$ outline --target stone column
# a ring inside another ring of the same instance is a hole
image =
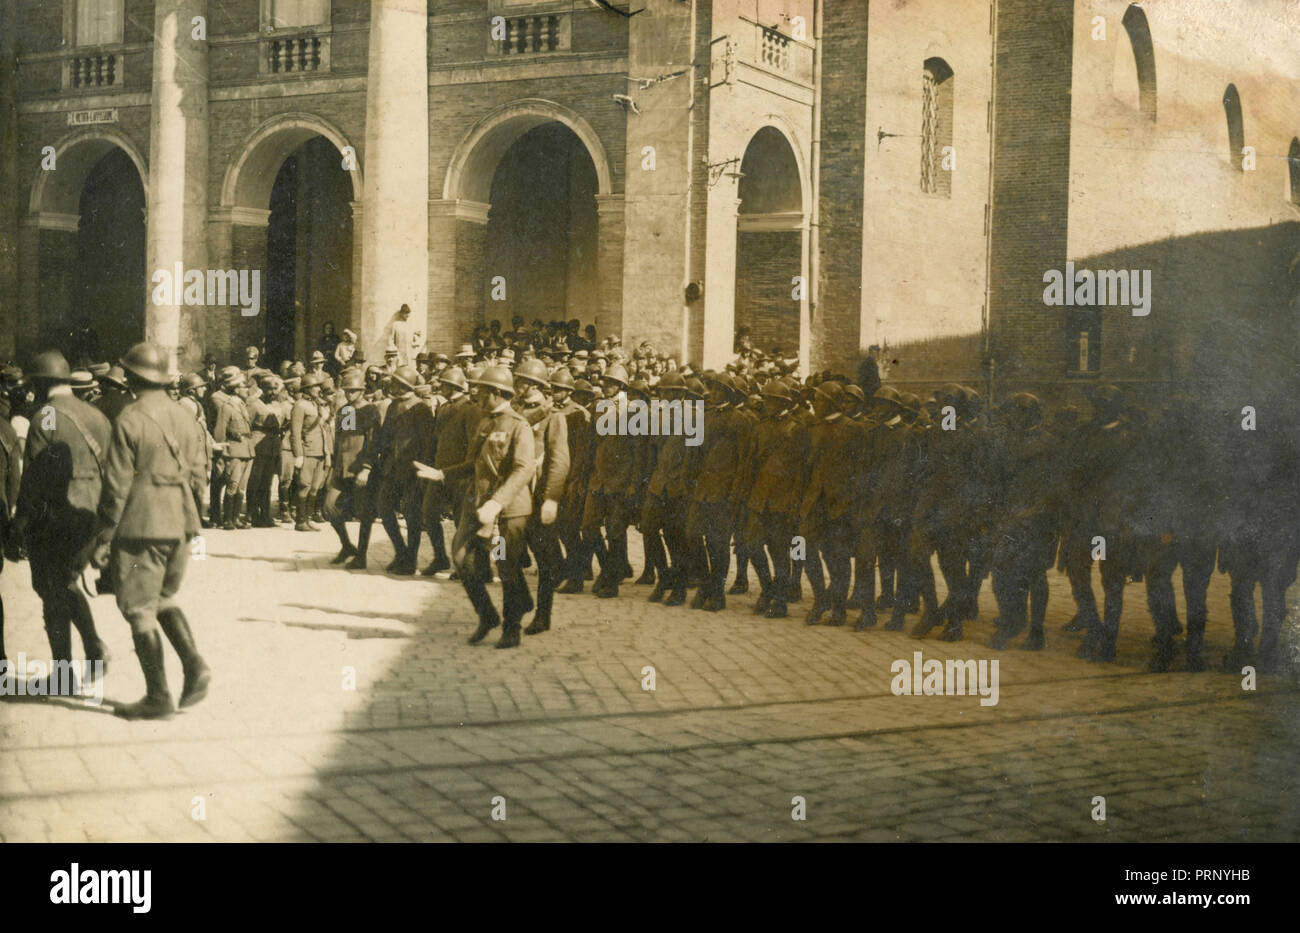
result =
[[[630,319],[623,306],[624,254],[626,227],[625,201],[622,194],[596,195],[598,221],[597,266],[598,305],[595,323],[600,336],[615,334],[627,341],[659,337],[658,328],[646,328],[642,319]],[[659,309],[660,313],[652,316],[660,319],[663,309]]]
[[[252,343],[260,343],[265,330],[268,284],[266,273],[267,228],[270,214],[269,210],[237,207],[215,210],[208,216],[208,259],[213,269],[260,270],[260,310],[256,316],[243,316],[237,307],[210,308],[204,322],[204,353],[212,352],[223,365],[228,362],[243,365],[243,348]]]
[[[429,351],[453,353],[459,343],[468,342],[477,318],[477,299],[482,293],[481,250],[490,204],[460,199],[438,199],[429,201],[429,308],[426,344]],[[463,252],[470,262],[458,262]]]
[[[707,247],[705,267],[703,340],[702,365],[706,368],[720,369],[734,358],[734,318],[737,239],[737,218],[740,202],[737,196],[738,180],[724,174],[708,192]]]
[[[371,0],[369,67],[367,90],[365,169],[361,239],[362,259],[360,342],[369,360],[382,361],[386,329],[402,303],[411,306],[410,329],[430,333],[428,318],[429,260],[428,76],[427,51],[428,14],[426,0]]]
[[[177,264],[205,275],[208,267],[206,245],[206,201],[208,126],[208,65],[206,40],[193,40],[194,17],[207,17],[207,0],[155,0],[146,258],[146,274],[150,276],[145,321],[146,338],[164,346],[179,369],[196,369],[203,354],[203,306],[184,306],[180,293],[182,283],[175,283],[171,303],[154,304],[152,275],[164,269],[170,276]],[[230,313],[228,309],[213,309],[212,313]]]
[[[348,327],[358,334],[358,348],[364,357],[365,342],[359,342],[362,331],[362,305],[361,301],[362,291],[361,286],[363,274],[363,251],[361,242],[363,218],[363,205],[361,201],[354,201],[349,203],[352,209],[352,278],[350,318]]]

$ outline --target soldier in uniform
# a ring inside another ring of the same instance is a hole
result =
[[[86,661],[107,661],[107,651],[96,630],[89,603],[76,582],[85,563],[78,560],[78,554],[94,540],[104,461],[112,428],[100,411],[74,397],[70,388],[71,374],[65,358],[58,350],[38,353],[29,372],[37,393],[37,406],[29,425],[15,514],[9,537],[11,561],[25,544],[29,562],[33,589],[41,599],[45,627],[50,643],[52,661],[72,661],[71,627],[75,625],[81,637]]]
[[[166,353],[154,344],[144,343],[133,347],[121,361],[136,401],[123,410],[113,430],[98,513],[99,524],[97,564],[111,568],[118,608],[131,626],[133,641],[146,680],[146,695],[137,703],[118,706],[115,714],[128,719],[157,719],[170,717],[174,708],[164,673],[163,634],[179,655],[185,679],[178,705],[185,709],[206,697],[211,673],[196,647],[188,621],[174,600],[190,557],[188,542],[201,529],[194,503],[204,484],[204,441],[194,420],[161,388],[169,381]]]
[[[463,502],[451,553],[464,588],[478,616],[478,627],[468,641],[475,645],[505,620],[498,648],[515,648],[520,642],[521,620],[531,603],[521,565],[525,528],[531,509],[530,482],[534,476],[534,433],[527,421],[510,406],[515,389],[509,369],[498,365],[487,368],[472,381],[480,388],[476,400],[483,412],[467,459],[445,471],[430,467],[420,468],[420,477],[434,481],[455,481],[473,474],[473,483]],[[484,585],[490,577],[489,556],[495,547],[503,547],[504,554],[499,563],[503,590],[503,610],[499,615]]]
[[[525,542],[537,559],[538,573],[536,611],[524,634],[537,634],[550,629],[554,591],[562,578],[562,558],[556,522],[569,471],[569,447],[566,417],[553,406],[550,396],[549,376],[545,364],[535,358],[520,362],[514,374],[516,393],[515,398],[522,403],[518,410],[533,429],[536,471],[533,483],[531,512],[525,527]]]
[[[639,524],[643,537],[648,540],[661,539],[667,555],[648,601],[655,602],[665,601],[665,605],[682,605],[686,601],[685,504],[686,488],[684,482],[686,463],[695,448],[686,446],[685,432],[660,436],[656,459],[647,484]],[[658,386],[662,400],[668,405],[684,406],[693,403],[685,398],[685,380],[675,371],[662,376]]]
[[[414,462],[428,463],[433,453],[433,413],[414,393],[420,378],[413,367],[405,365],[396,369],[389,377],[390,404],[375,437],[374,452],[366,456],[365,465],[377,471],[379,484],[377,510],[383,526],[394,547],[395,558],[386,571],[399,575],[415,575],[421,531],[421,511],[424,491],[416,476]],[[400,512],[406,519],[407,540],[403,540],[397,516]]]
[[[748,419],[733,408],[736,394],[728,374],[708,373],[704,439],[700,447],[698,472],[694,480],[687,521],[687,536],[690,541],[703,543],[701,583],[691,603],[692,608],[719,611],[725,608],[725,588],[738,495],[733,487],[743,464],[743,446],[749,426]]]
[[[346,368],[340,376],[344,401],[337,414],[334,434],[333,465],[323,511],[340,540],[341,550],[331,563],[337,565],[357,556],[357,550],[350,541],[345,523],[350,513],[358,511],[360,495],[364,495],[364,486],[358,487],[357,478],[362,468],[364,452],[378,426],[378,413],[374,406],[363,399],[364,375],[358,368]]]
[[[211,476],[214,455],[213,442],[203,408],[203,395],[207,385],[204,376],[198,373],[189,373],[181,378],[181,396],[179,403],[194,419],[201,431],[204,442],[204,453],[205,475]],[[196,507],[201,515],[203,511],[200,491],[200,498],[196,499]]]
[[[99,377],[99,381],[101,388],[101,395],[95,405],[109,420],[113,424],[121,410],[132,401],[125,379],[125,374],[120,366],[112,366],[105,374]]]
[[[315,498],[323,485],[331,451],[327,450],[325,423],[328,416],[322,406],[320,396],[321,376],[313,371],[302,377],[299,396],[292,409],[290,425],[290,439],[297,479],[295,490],[295,531],[314,531],[318,528],[310,522]]]
[[[12,514],[18,499],[22,468],[22,458],[19,438],[6,417],[0,417],[0,571],[3,571],[3,555],[10,550],[7,545]],[[7,664],[4,642],[4,601],[0,597],[0,664]]]
[[[773,378],[762,388],[763,416],[756,427],[749,462],[753,478],[747,482],[747,510],[743,532],[761,589],[754,611],[769,618],[783,618],[788,615],[787,600],[789,593],[790,560],[801,493],[799,482],[809,455],[809,438],[807,428],[792,416],[795,397],[789,385],[783,379]],[[767,568],[770,555],[771,571]]]
[[[280,425],[276,410],[270,402],[278,392],[279,378],[267,371],[261,375],[255,387],[251,387],[246,403],[249,412],[251,429],[250,442],[253,452],[248,481],[248,514],[253,527],[274,527],[275,523],[271,516],[270,501],[272,480],[279,466],[279,437]]]
[[[301,376],[290,376],[281,380],[281,388],[274,401],[270,403],[275,410],[280,429],[278,435],[279,452],[277,484],[277,498],[276,523],[281,524],[293,524],[295,520],[292,499],[295,489],[295,460],[292,448],[291,425],[293,408],[301,388]]]
[[[570,467],[563,500],[560,506],[557,532],[564,549],[564,583],[558,590],[562,593],[582,593],[585,577],[590,571],[591,553],[584,548],[581,532],[581,522],[586,495],[595,435],[589,406],[594,400],[594,390],[584,379],[575,381],[569,370],[561,368],[550,378],[555,402],[566,418]]]
[[[445,400],[435,412],[433,467],[444,469],[462,462],[467,458],[482,412],[470,397],[465,373],[456,365],[444,369],[437,379]],[[451,568],[443,532],[442,521],[445,516],[456,517],[465,490],[464,483],[454,486],[443,483],[427,483],[424,488],[421,509],[421,524],[429,536],[434,550],[434,559],[421,573],[427,577]]]
[[[241,519],[245,499],[248,476],[252,460],[251,425],[245,400],[248,391],[246,378],[241,372],[226,376],[222,386],[224,394],[218,410],[213,435],[215,444],[221,445],[221,455],[224,496],[222,508],[222,527],[227,530],[248,527]]]
[[[638,479],[636,439],[616,430],[601,433],[600,424],[616,417],[619,409],[627,404],[626,391],[628,379],[625,367],[616,363],[609,367],[602,380],[604,398],[596,413],[591,477],[582,519],[582,537],[586,553],[596,553],[600,566],[600,573],[593,586],[593,594],[601,598],[612,598],[618,596],[618,589],[628,567],[626,531],[631,521],[631,509]],[[600,541],[603,527],[604,541]]]

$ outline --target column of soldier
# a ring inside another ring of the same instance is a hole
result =
[[[1150,670],[1172,670],[1181,633],[1171,575],[1181,566],[1186,612],[1185,667],[1205,669],[1206,591],[1215,568],[1230,575],[1234,639],[1222,669],[1278,668],[1285,597],[1300,558],[1300,460],[1293,431],[1241,431],[1176,396],[1159,413],[1145,413],[1110,385],[1092,391],[1090,417],[1068,406],[1047,420],[1039,398],[1016,392],[991,411],[972,388],[945,384],[926,399],[881,383],[870,360],[853,379],[826,373],[801,381],[792,361],[746,349],[726,370],[697,372],[642,344],[630,354],[609,338],[595,351],[482,341],[450,357],[426,353],[405,365],[391,348],[382,367],[354,359],[331,376],[322,357],[275,372],[259,368],[254,347],[245,368],[230,366],[168,380],[166,388],[201,437],[196,474],[210,480],[208,524],[232,529],[290,521],[302,531],[328,520],[341,544],[333,563],[364,570],[373,522],[378,518],[396,553],[386,571],[396,575],[451,573],[463,585],[479,619],[471,644],[500,626],[502,649],[550,628],[554,592],[613,598],[633,572],[627,557],[630,527],[642,535],[649,601],[715,612],[758,582],[753,613],[777,620],[802,601],[807,624],[898,631],[918,612],[910,633],[956,642],[979,613],[978,595],[987,576],[998,608],[991,647],[1043,648],[1049,569],[1064,571],[1078,612],[1064,630],[1082,634],[1077,656],[1099,662],[1114,661],[1126,583],[1143,580],[1155,631]],[[596,402],[604,398],[702,402],[705,412],[702,444],[690,447],[683,436],[634,436],[596,431]],[[34,587],[70,605],[45,616],[56,657],[68,653],[66,618],[78,627],[89,658],[104,654],[76,588],[38,582],[38,550],[27,528]],[[8,373],[20,416],[51,400],[57,367],[42,364],[24,380]],[[110,414],[136,395],[126,360],[100,376],[100,409]],[[186,696],[206,689],[206,674],[187,634],[172,640],[188,656]],[[495,567],[504,595],[500,613],[486,591]],[[536,600],[523,575],[531,554],[537,565]],[[426,535],[435,557],[421,572],[417,554]],[[1092,583],[1096,562],[1104,596],[1100,612]],[[444,538],[443,518],[456,521],[450,551]],[[271,510],[271,488],[279,477],[279,515]],[[1262,588],[1262,631],[1255,612],[1255,587]],[[204,498],[200,483],[192,488],[196,516]]]

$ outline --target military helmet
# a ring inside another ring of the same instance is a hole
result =
[[[398,367],[390,376],[390,382],[395,383],[397,387],[406,390],[413,390],[420,382],[420,378],[416,369],[408,364],[406,364]]]
[[[1024,391],[1014,393],[1006,398],[999,407],[1000,411],[1006,415],[1020,419],[1029,424],[1035,424],[1041,420],[1043,404],[1037,396]]]
[[[657,385],[661,391],[674,390],[686,390],[685,381],[678,371],[673,370],[665,373],[661,376]]]
[[[162,348],[152,342],[141,342],[132,347],[119,361],[123,369],[143,381],[155,385],[167,385],[171,380],[168,357]]]
[[[763,398],[772,398],[782,400],[788,403],[793,401],[793,396],[787,383],[783,380],[779,378],[772,378],[764,385],[761,393]]]
[[[628,386],[629,393],[648,399],[650,395],[650,388],[647,382],[643,379],[638,378],[633,380]]]
[[[601,378],[616,382],[623,386],[627,386],[629,381],[627,370],[621,363],[613,363],[606,369]]]
[[[923,410],[922,400],[915,393],[899,392],[899,404],[905,410],[917,415],[921,414]]]
[[[891,405],[901,408],[901,396],[898,390],[888,385],[883,385],[873,394],[873,401],[879,403]]]
[[[181,388],[184,390],[193,390],[207,385],[207,380],[200,374],[195,372],[191,372],[184,375],[181,380]]]
[[[864,392],[858,385],[850,383],[843,387],[843,395],[847,397],[844,401],[847,405],[847,398],[851,398],[853,402],[859,405],[865,405],[866,400]]]
[[[550,378],[550,384],[552,388],[573,391],[575,384],[574,379],[568,368],[561,366]]]
[[[572,393],[576,396],[581,396],[594,397],[595,391],[591,383],[584,379],[579,379],[574,382]]]
[[[349,367],[340,374],[340,386],[344,391],[353,390],[364,390],[365,380],[364,374],[360,369],[353,367]]]
[[[300,382],[300,389],[305,390],[323,385],[324,380],[319,373],[309,372],[301,377]]]
[[[464,371],[458,366],[453,365],[446,368],[439,374],[438,379],[441,384],[455,388],[461,391],[466,391],[468,387],[468,383]]]
[[[484,368],[476,379],[470,379],[471,383],[498,391],[503,394],[510,396],[514,395],[514,384],[511,372],[507,366],[498,364]]]
[[[61,352],[57,350],[48,350],[37,354],[33,359],[27,374],[30,378],[54,382],[67,383],[71,381],[71,372],[68,362]]]
[[[548,387],[550,383],[549,374],[545,365],[538,359],[526,359],[519,363],[514,372],[515,378],[543,387]]]
[[[702,381],[693,377],[685,379],[685,387],[687,395],[698,400],[703,399],[707,393],[706,387]]]

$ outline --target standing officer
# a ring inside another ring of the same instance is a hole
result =
[[[504,627],[497,648],[514,648],[520,643],[520,622],[531,602],[521,566],[525,528],[531,509],[530,481],[534,476],[534,434],[527,421],[510,406],[515,389],[509,369],[498,365],[487,367],[473,382],[479,386],[477,401],[484,413],[466,460],[445,471],[434,468],[420,469],[420,477],[435,481],[455,481],[472,473],[474,483],[463,502],[451,553],[468,597],[478,614],[479,625],[468,641],[475,645],[504,620]],[[484,585],[490,577],[490,552],[503,548],[500,570],[503,589],[503,610],[499,616]]]
[[[365,464],[378,470],[378,514],[395,551],[395,558],[386,571],[399,575],[415,575],[421,531],[421,513],[424,491],[416,476],[415,461],[426,463],[432,458],[434,417],[431,408],[414,393],[420,378],[413,366],[401,365],[389,376],[389,393],[392,401],[375,436],[374,460]],[[405,517],[407,539],[403,540],[397,514]]]
[[[253,453],[251,441],[251,425],[244,397],[247,393],[247,380],[243,373],[235,372],[225,377],[213,432],[214,443],[223,445],[221,458],[224,489],[224,502],[221,508],[223,518],[222,527],[227,530],[246,527],[240,520]]]
[[[290,438],[297,480],[295,495],[296,531],[314,531],[318,528],[309,521],[312,512],[312,503],[322,487],[329,464],[325,430],[325,416],[320,403],[320,386],[323,378],[316,372],[310,372],[302,377],[299,397],[294,404],[291,415]]]
[[[201,431],[204,442],[204,455],[205,475],[211,476],[214,455],[213,442],[203,408],[203,398],[207,384],[203,375],[196,373],[190,373],[182,377],[181,384],[182,393],[179,403],[194,419]],[[196,500],[196,506],[202,515],[201,491],[200,498]]]
[[[106,649],[96,631],[90,607],[77,582],[84,563],[77,558],[96,536],[95,512],[102,489],[103,463],[112,430],[108,420],[96,409],[72,396],[70,367],[59,350],[38,353],[29,374],[37,393],[37,406],[29,424],[16,512],[10,535],[11,559],[20,546],[26,545],[33,588],[42,601],[44,622],[54,661],[72,661],[71,625],[75,625],[81,636],[86,661],[107,661]]]
[[[483,412],[469,397],[466,376],[458,366],[449,366],[437,377],[446,400],[435,413],[433,466],[444,470],[466,460]],[[421,573],[427,577],[451,568],[443,533],[442,520],[444,516],[457,516],[467,483],[458,484],[428,483],[424,491],[421,509],[423,528],[427,531],[434,549],[434,559]]]
[[[99,380],[102,393],[95,406],[113,423],[122,409],[131,402],[132,398],[128,390],[123,369],[119,366],[112,366]]]
[[[525,542],[538,560],[537,611],[524,634],[536,634],[550,630],[554,591],[562,578],[562,560],[556,522],[569,470],[569,449],[566,417],[554,408],[550,398],[549,376],[545,364],[535,358],[521,361],[515,372],[516,397],[521,401],[520,412],[533,429],[536,470],[533,483],[532,510],[525,527]]]
[[[136,401],[123,410],[114,428],[99,506],[98,564],[110,567],[118,606],[131,627],[133,640],[146,682],[146,695],[137,703],[116,707],[116,715],[129,719],[168,718],[174,710],[165,675],[161,630],[180,657],[185,678],[179,704],[184,709],[206,697],[211,671],[198,652],[188,621],[174,600],[190,557],[188,541],[200,531],[199,515],[193,504],[205,481],[203,440],[192,418],[162,390],[169,380],[165,351],[153,344],[141,343],[132,348],[121,361]]]

